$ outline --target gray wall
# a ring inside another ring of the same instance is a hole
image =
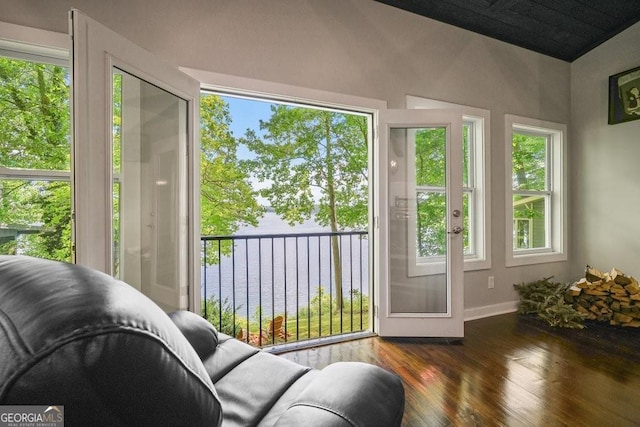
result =
[[[574,276],[582,275],[587,264],[606,271],[614,267],[640,278],[640,120],[614,125],[607,125],[608,99],[608,76],[640,66],[640,22],[622,33],[575,61],[571,65],[572,87],[571,143],[570,147],[573,214],[571,218],[572,254],[571,271]]]
[[[95,0],[72,1],[62,0],[0,0],[0,20],[60,32],[67,32],[67,11],[73,6],[175,65],[310,88],[386,100],[390,108],[403,108],[408,94],[488,109],[491,113],[492,269],[468,273],[465,277],[465,305],[466,309],[512,303],[518,299],[511,284],[553,275],[561,281],[570,279],[568,262],[505,268],[505,225],[504,114],[511,114],[569,124],[571,116],[570,64],[368,0],[185,0],[181,1],[117,0],[113,1]],[[631,224],[632,210],[614,214]],[[487,290],[487,278],[495,275],[495,289]],[[612,165],[606,173],[613,179],[620,165]],[[611,161],[607,150],[603,150],[605,162]]]

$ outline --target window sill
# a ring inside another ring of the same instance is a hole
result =
[[[543,253],[538,253],[507,256],[506,261],[506,266],[510,267],[528,265],[556,262],[567,261],[568,258],[566,252],[547,252]]]

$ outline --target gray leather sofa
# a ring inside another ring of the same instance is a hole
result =
[[[64,407],[65,426],[217,426],[397,426],[401,424],[404,406],[404,389],[397,375],[375,366],[356,362],[337,363],[320,370],[311,369],[259,350],[217,331],[211,324],[195,314],[184,311],[166,314],[146,297],[133,288],[102,273],[80,266],[20,256],[0,256],[0,405],[56,405]]]

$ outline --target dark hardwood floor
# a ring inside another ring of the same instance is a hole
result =
[[[616,327],[592,323],[584,330],[553,329],[537,319],[512,313],[465,323],[465,338],[463,342],[432,341],[425,339],[383,339],[375,337],[285,353],[280,356],[305,365],[320,368],[337,361],[360,361],[372,363],[400,374],[404,383],[406,398],[403,426],[640,426],[640,330]]]

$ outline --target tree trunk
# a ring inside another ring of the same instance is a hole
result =
[[[334,171],[331,134],[331,124],[329,119],[326,123],[326,132],[325,136],[326,142],[327,182],[327,188],[330,216],[330,222],[331,232],[338,232],[338,223],[335,190]],[[342,282],[342,267],[339,240],[339,236],[333,235],[331,239],[334,276],[336,311],[342,311],[343,305]]]

